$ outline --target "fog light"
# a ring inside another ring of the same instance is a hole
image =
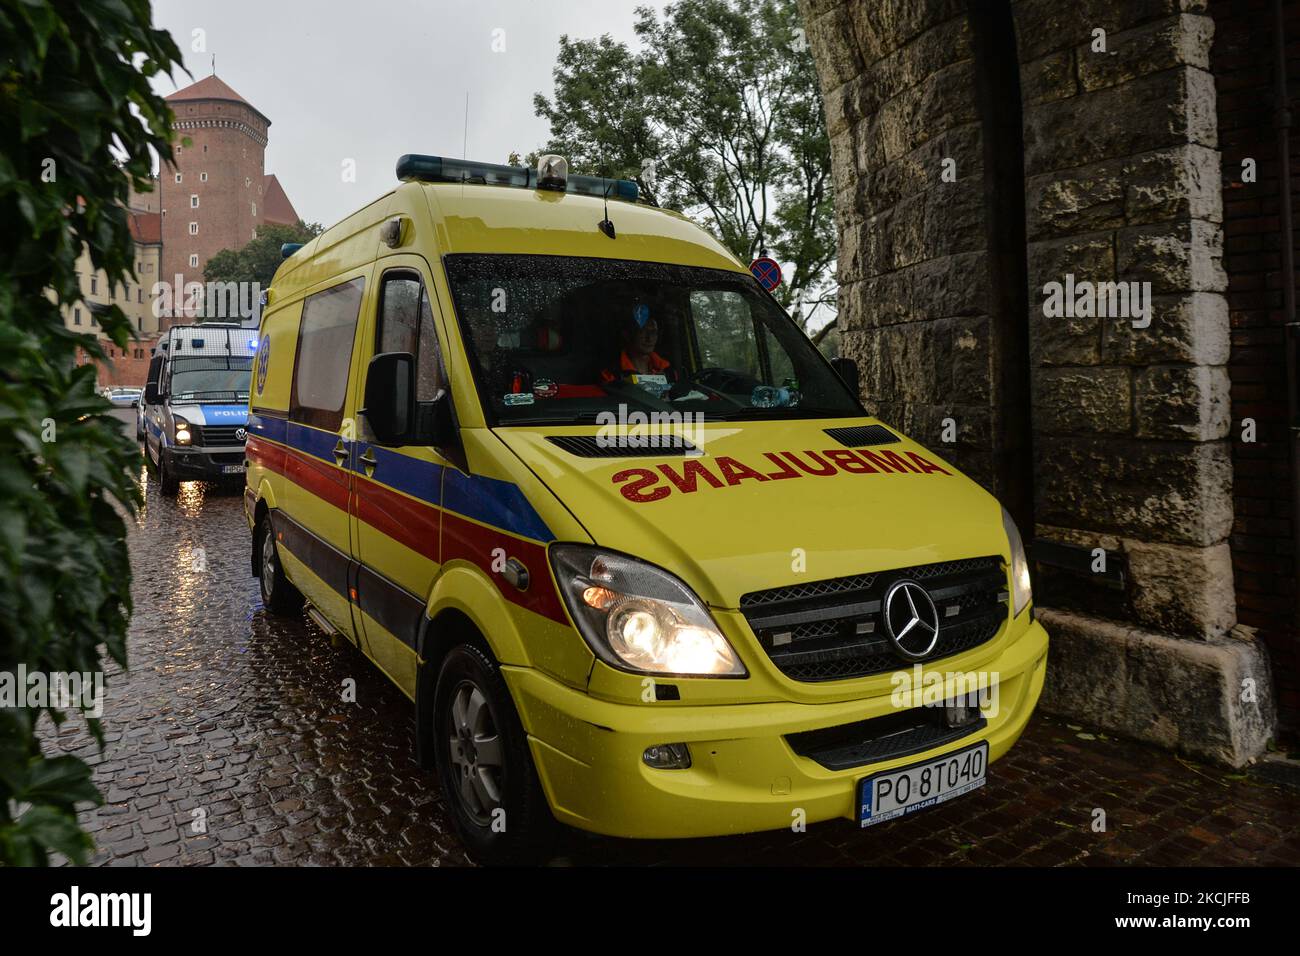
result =
[[[685,743],[676,743],[648,747],[643,754],[643,761],[647,766],[657,769],[687,769],[692,765],[689,750]]]

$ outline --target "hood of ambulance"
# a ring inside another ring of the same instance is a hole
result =
[[[678,575],[709,605],[736,609],[741,596],[755,590],[991,554],[1009,558],[1009,548],[997,499],[943,459],[900,434],[900,442],[851,450],[826,434],[823,429],[880,423],[873,418],[705,424],[702,428],[704,454],[696,458],[668,457],[587,458],[575,456],[546,439],[550,436],[594,434],[592,427],[497,427],[494,432],[540,478],[589,533],[596,544],[646,560]],[[857,469],[835,466],[831,475],[811,475],[797,466],[823,470],[834,461],[826,452],[893,452],[918,470]],[[716,480],[696,476],[695,491],[685,491],[663,474],[662,465],[681,477],[691,461],[699,461]]]

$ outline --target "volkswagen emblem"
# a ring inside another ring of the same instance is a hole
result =
[[[934,603],[925,589],[915,581],[904,579],[893,583],[886,592],[883,603],[883,614],[886,631],[894,647],[900,655],[909,660],[921,660],[933,652],[939,633],[939,615]]]
[[[240,441],[245,441],[247,434],[245,427],[237,427],[234,434],[236,439]]]

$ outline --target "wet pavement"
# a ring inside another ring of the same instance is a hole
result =
[[[161,499],[156,482],[148,481],[146,504],[130,533],[135,608],[129,640],[130,672],[106,674],[105,750],[101,753],[76,717],[57,732],[46,726],[50,749],[76,753],[91,763],[106,804],[81,815],[97,846],[94,863],[117,865],[299,864],[467,865],[433,776],[415,765],[413,707],[350,643],[332,641],[308,622],[267,617],[249,569],[249,537],[239,491],[186,482],[176,500]],[[846,820],[814,825],[804,833],[779,832],[708,840],[636,842],[567,834],[558,848],[557,864],[754,864],[1300,865],[1300,792],[1259,777],[1191,763],[1159,750],[1113,739],[1038,714],[1012,753],[991,767],[987,786],[945,805],[863,831]],[[356,680],[356,703],[343,702],[346,679]]]

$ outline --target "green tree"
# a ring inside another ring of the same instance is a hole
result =
[[[763,253],[794,266],[775,296],[807,328],[834,299],[835,234],[832,214],[829,140],[823,120],[819,85],[794,0],[682,0],[665,8],[661,19],[652,9],[638,8],[635,29],[641,45],[636,52],[606,35],[592,40],[561,37],[552,97],[534,96],[535,111],[550,123],[550,139],[544,151],[566,155],[575,171],[632,178],[648,201],[692,213],[745,263]]]
[[[256,237],[237,250],[222,249],[210,258],[204,268],[205,282],[258,282],[263,289],[269,286],[276,270],[282,261],[281,246],[286,243],[306,243],[323,231],[319,223],[308,224],[299,220],[294,226],[267,223],[258,228]]]
[[[59,309],[82,301],[76,263],[83,245],[111,285],[130,277],[134,258],[126,211],[129,184],[148,190],[154,152],[164,155],[172,138],[172,115],[163,99],[151,91],[147,78],[181,63],[179,51],[168,33],[152,28],[149,0],[0,0],[0,222],[0,350],[6,358],[0,370],[0,655],[0,728],[0,863],[42,865],[54,851],[82,863],[92,843],[76,822],[76,806],[101,800],[86,765],[73,755],[46,757],[36,732],[44,716],[57,724],[67,717],[57,699],[44,706],[25,707],[26,686],[14,686],[20,664],[29,673],[102,672],[106,655],[125,667],[130,578],[124,518],[139,501],[139,489],[127,470],[138,465],[138,452],[94,391],[95,367],[74,365],[77,348],[102,359],[97,339],[65,328]],[[115,305],[97,315],[104,334],[120,348],[132,335],[126,315]],[[100,722],[86,718],[102,746]]]

